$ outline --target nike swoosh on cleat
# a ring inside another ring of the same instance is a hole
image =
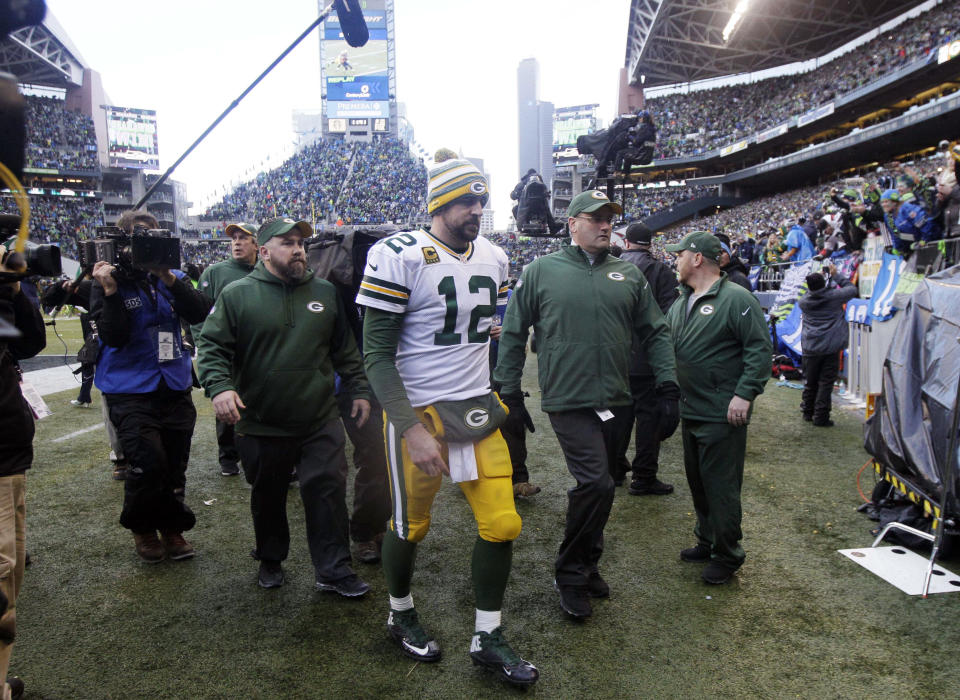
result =
[[[429,650],[428,646],[421,647],[417,647],[411,644],[406,641],[402,641],[404,647],[408,649],[414,653],[418,655],[423,656],[427,654]]]

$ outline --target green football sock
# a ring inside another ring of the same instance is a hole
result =
[[[505,590],[511,567],[512,557],[512,541],[502,542],[491,542],[478,537],[473,551],[472,562],[472,573],[477,609],[487,611],[497,611],[501,609]]]
[[[381,555],[382,563],[389,594],[396,598],[402,598],[410,594],[410,585],[413,573],[416,550],[416,543],[400,539],[392,530],[388,529],[382,542]]]

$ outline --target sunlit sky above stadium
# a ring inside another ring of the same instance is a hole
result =
[[[533,56],[540,62],[540,98],[560,106],[600,103],[599,115],[607,124],[615,116],[618,72],[624,63],[630,0],[483,0],[395,0],[397,99],[406,104],[417,142],[431,154],[442,145],[483,160],[491,176],[497,228],[506,227],[510,208],[509,193],[517,179],[516,68],[521,59]],[[114,105],[157,110],[161,167],[167,168],[220,112],[318,15],[316,0],[233,1],[189,0],[46,0],[50,8],[90,67],[100,72],[105,90]],[[194,205],[212,203],[231,182],[236,184],[278,164],[292,152],[292,110],[320,108],[319,34],[317,30],[262,82],[179,168],[172,177],[185,182]]]

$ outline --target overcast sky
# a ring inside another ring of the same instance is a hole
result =
[[[533,56],[540,62],[541,99],[560,106],[600,103],[599,115],[608,123],[615,115],[618,72],[624,63],[630,0],[484,0],[395,0],[397,101],[404,102],[418,142],[431,153],[443,145],[484,160],[492,180],[497,225],[504,228],[509,216],[509,193],[517,179],[516,67],[521,59]],[[220,112],[318,15],[316,0],[274,0],[270,2],[195,0],[85,0],[47,0],[48,5],[90,67],[100,72],[105,91],[114,105],[157,110],[161,167],[167,168]],[[216,189],[251,178],[259,170],[279,165],[282,154],[290,155],[292,110],[320,108],[319,33],[315,31],[263,81],[177,170],[173,177],[187,183],[191,200],[206,203]]]

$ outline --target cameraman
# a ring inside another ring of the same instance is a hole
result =
[[[133,532],[137,553],[145,563],[156,563],[168,556],[176,561],[194,556],[194,550],[181,534],[195,525],[195,516],[176,491],[183,486],[196,414],[190,394],[193,384],[192,363],[181,336],[181,318],[192,324],[203,321],[211,304],[205,294],[194,289],[182,271],[157,267],[144,271],[116,267],[108,261],[98,261],[93,270],[94,283],[91,293],[91,313],[98,325],[101,352],[94,381],[107,402],[111,421],[116,426],[125,457],[129,461],[120,523]],[[117,225],[128,235],[141,228],[158,229],[157,220],[144,209],[123,213]]]
[[[0,336],[6,336],[12,325],[20,333],[20,338],[0,337],[0,596],[6,597],[6,609],[0,619],[0,683],[6,678],[16,630],[16,599],[23,581],[25,549],[25,471],[30,468],[33,457],[34,418],[31,409],[21,393],[18,360],[33,357],[46,346],[45,331],[40,312],[21,290],[19,281],[0,282]],[[4,247],[0,245],[0,274],[19,268]],[[5,686],[0,686],[4,698],[9,696]]]

